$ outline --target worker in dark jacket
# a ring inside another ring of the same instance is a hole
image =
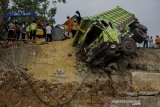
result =
[[[148,42],[149,38],[147,38],[149,37],[145,38],[144,42],[143,47],[148,47]]]
[[[79,25],[81,21],[82,20],[81,15],[79,11],[76,11],[77,16],[78,14],[77,20]]]

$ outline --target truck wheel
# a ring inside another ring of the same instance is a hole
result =
[[[147,32],[147,27],[141,24],[137,23],[134,24],[135,28],[139,28],[140,29],[144,32]]]
[[[125,54],[130,54],[134,52],[135,52],[136,48],[136,42],[131,38],[127,37],[122,40],[122,44],[121,45],[123,46],[121,46],[124,53]]]
[[[137,39],[142,40],[144,40],[146,37],[146,35],[141,29],[137,28],[136,29],[135,28],[133,32],[134,34],[137,38]]]
[[[85,52],[83,47],[81,47],[77,46],[76,48],[75,46],[75,52],[78,58],[85,62],[87,57],[86,56]]]
[[[135,34],[134,36],[133,34],[132,39],[136,41],[134,42],[141,43],[143,42],[143,39],[138,39],[138,38]]]

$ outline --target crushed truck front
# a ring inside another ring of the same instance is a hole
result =
[[[94,63],[94,65],[103,65],[104,63],[108,63],[117,57],[124,53],[130,54],[134,52],[136,48],[136,44],[134,38],[135,37],[141,37],[141,41],[138,39],[140,43],[145,38],[144,34],[140,35],[134,35],[138,32],[134,33],[134,30],[137,28],[133,25],[139,23],[134,14],[130,13],[123,9],[119,7],[116,7],[116,8],[106,12],[99,14],[95,16],[88,17],[83,19],[79,27],[84,30],[85,30],[85,33],[81,32],[82,31],[77,31],[73,44],[75,46],[77,46],[81,48],[80,50],[84,52],[86,56],[86,58],[85,56],[86,61]],[[143,29],[146,31],[146,28]]]

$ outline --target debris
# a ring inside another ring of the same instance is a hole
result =
[[[138,96],[155,96],[159,94],[160,92],[158,91],[152,92],[148,92],[140,91],[139,93],[138,91]]]
[[[136,92],[126,92],[126,94],[127,96],[136,97],[138,96],[138,93]]]
[[[72,57],[72,54],[70,53],[68,53],[68,57]]]

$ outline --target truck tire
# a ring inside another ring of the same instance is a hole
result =
[[[141,24],[137,23],[134,24],[135,28],[139,28],[140,29],[144,32],[147,32],[147,27]]]
[[[135,35],[134,36],[133,34],[132,39],[136,41],[134,42],[141,43],[145,40],[141,39],[137,39],[139,38]]]
[[[136,28],[135,24],[139,24],[139,23],[136,19],[134,22],[129,25],[130,30],[132,31]]]
[[[86,55],[83,47],[76,46],[75,49],[76,56],[81,60],[85,62],[87,58],[87,56]]]
[[[98,57],[96,56],[100,56],[100,54],[102,54],[104,50],[107,50],[108,46],[108,44],[104,42],[105,43],[103,43],[99,46],[94,49],[93,52],[92,58],[95,59]]]
[[[132,38],[128,37],[127,37],[123,39],[122,42],[121,46],[124,53],[125,54],[130,54],[135,52],[136,48],[136,43]]]
[[[138,28],[134,29],[133,34],[134,32],[134,35],[138,38],[136,39],[143,40],[147,37],[144,35],[146,35],[141,29]]]

